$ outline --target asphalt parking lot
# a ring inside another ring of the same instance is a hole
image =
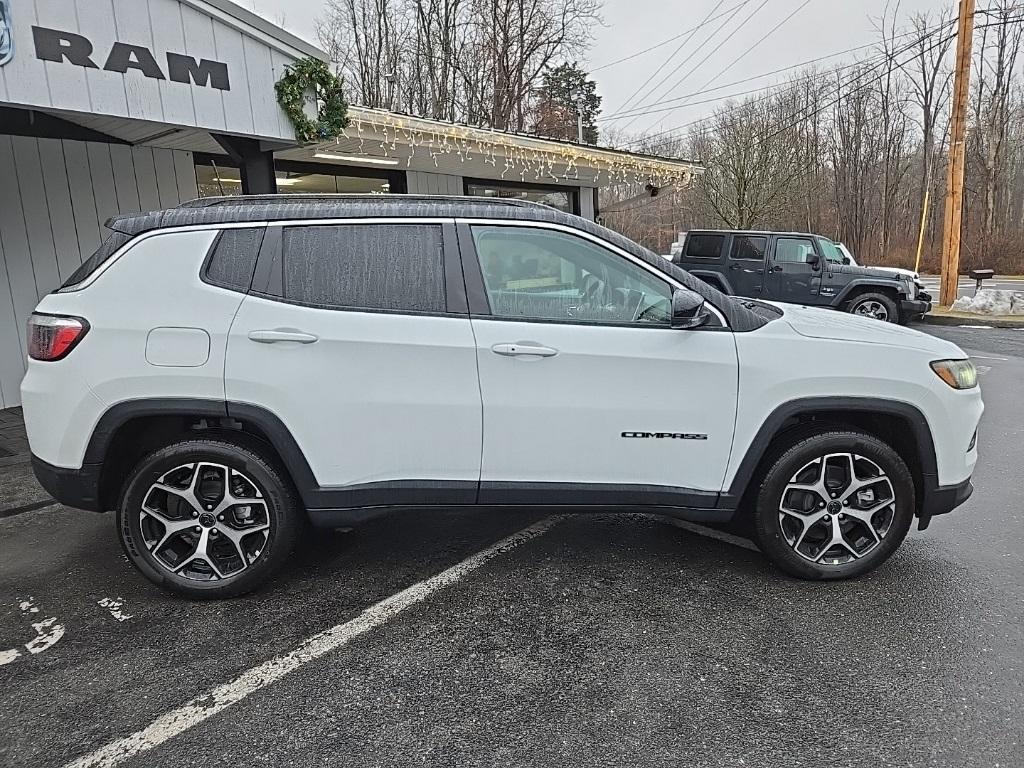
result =
[[[765,766],[1024,766],[1024,545],[1024,496],[1020,483],[1024,454],[1024,331],[950,327],[928,331],[957,342],[976,359],[987,404],[975,495],[963,508],[911,536],[890,562],[868,577],[840,584],[809,584],[783,577],[743,540],[715,538],[647,516],[450,513],[392,515],[349,533],[320,533],[290,570],[257,595],[229,602],[191,603],[166,595],[137,575],[120,551],[112,518],[47,505],[24,462],[0,467],[0,765],[209,766],[608,765]]]

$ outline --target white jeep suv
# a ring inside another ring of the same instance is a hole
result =
[[[304,526],[347,526],[382,508],[559,507],[575,510],[641,509],[717,525],[742,517],[765,556],[789,574],[817,580],[861,575],[890,557],[918,516],[920,527],[968,499],[977,454],[976,431],[983,407],[973,367],[958,347],[912,330],[824,310],[729,298],[637,244],[583,219],[530,203],[470,198],[301,198],[272,196],[195,201],[177,209],[112,218],[110,237],[61,289],[43,298],[29,322],[31,362],[21,390],[36,476],[56,499],[75,508],[116,511],[121,541],[130,559],[150,580],[189,597],[222,597],[250,591],[287,561]]]

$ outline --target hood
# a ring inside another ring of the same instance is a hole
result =
[[[968,356],[956,345],[910,328],[834,310],[793,305],[781,304],[784,314],[783,320],[789,324],[797,334],[810,338],[877,344],[901,347],[928,353],[936,359],[962,359]]]
[[[858,266],[854,265],[842,265],[834,264],[832,267],[832,272],[842,274],[875,278],[897,282],[900,282],[898,274],[904,270],[896,270]]]
[[[919,274],[909,269],[894,267],[884,267],[876,266],[871,268],[872,270],[887,272],[905,276],[915,280],[919,279]]]

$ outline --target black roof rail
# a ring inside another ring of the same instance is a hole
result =
[[[253,206],[277,204],[290,204],[364,202],[384,203],[392,202],[396,204],[422,202],[472,202],[476,204],[487,204],[526,207],[546,207],[542,203],[517,199],[476,196],[389,194],[322,194],[313,193],[309,194],[273,194],[226,196],[215,196],[195,199],[181,203],[175,208],[182,209],[198,209],[222,206]]]

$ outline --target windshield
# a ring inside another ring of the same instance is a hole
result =
[[[819,246],[826,259],[830,262],[838,264],[843,264],[843,256],[832,241],[825,238],[818,238]]]

